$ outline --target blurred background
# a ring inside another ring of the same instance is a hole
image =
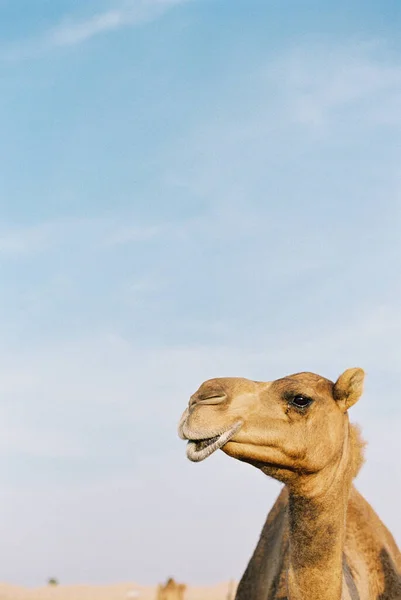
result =
[[[368,441],[367,462],[356,483],[400,542],[400,477],[401,289],[401,53],[399,1],[293,0],[1,0],[0,5],[0,357],[0,581],[37,586],[53,576],[63,583],[159,582],[172,575],[181,581],[204,585],[240,578],[280,485],[260,473],[219,453],[200,465],[190,464],[175,430],[189,397],[203,380],[217,376],[242,376],[265,381],[306,369],[334,379],[348,367],[361,366],[367,371],[365,394],[352,413]]]

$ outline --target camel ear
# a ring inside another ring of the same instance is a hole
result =
[[[333,393],[334,398],[339,404],[343,410],[345,412],[358,401],[363,391],[363,385],[365,373],[362,368],[352,368],[346,370],[338,379],[334,386]]]

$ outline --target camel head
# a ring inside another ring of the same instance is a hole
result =
[[[298,475],[318,472],[333,460],[342,450],[349,431],[348,410],[361,396],[363,390],[364,370],[357,368],[346,370],[335,383],[316,374],[304,372],[268,382],[253,381],[241,378],[220,378],[208,380],[191,396],[188,407],[184,412],[179,424],[179,436],[187,442],[187,457],[194,462],[202,461],[220,448],[228,455],[259,467],[268,474],[284,482],[288,482]]]

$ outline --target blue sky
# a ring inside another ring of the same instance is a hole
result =
[[[212,583],[241,575],[279,486],[248,467],[217,454],[200,466],[186,462],[184,445],[176,435],[176,424],[190,394],[208,377],[231,375],[267,380],[302,370],[313,370],[333,379],[351,365],[367,370],[366,394],[352,412],[369,441],[368,461],[357,483],[400,542],[398,507],[401,481],[392,474],[400,453],[401,263],[401,86],[400,9],[398,1],[375,2],[162,0],[56,0],[0,1],[0,270],[2,281],[0,304],[1,405],[0,474],[1,580],[36,586],[54,575],[64,582],[105,583],[126,580],[152,584],[170,575],[195,583]]]

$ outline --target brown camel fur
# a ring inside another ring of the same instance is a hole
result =
[[[270,382],[257,382],[239,378],[222,378],[206,381],[191,398],[179,424],[179,436],[187,440],[187,457],[194,462],[201,461],[220,448],[229,456],[248,463],[284,483],[284,487],[266,521],[257,546],[239,585],[235,600],[401,600],[401,556],[393,537],[366,501],[352,484],[363,462],[363,444],[357,428],[349,423],[348,410],[362,395],[364,375],[363,369],[347,369],[335,383],[313,373],[300,373]]]
[[[175,582],[173,578],[169,578],[165,585],[158,585],[156,600],[184,600],[184,594],[187,587],[183,584],[179,584]]]

